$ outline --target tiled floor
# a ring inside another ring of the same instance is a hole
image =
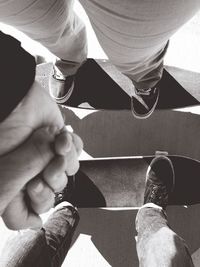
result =
[[[86,231],[87,227],[87,216],[93,216],[91,211],[86,211],[85,213],[82,211],[83,222],[79,228],[79,235],[70,252],[63,266],[78,267],[93,267],[98,266],[102,267],[115,266],[123,266],[116,262],[116,259],[120,259],[119,255],[116,257],[115,262],[111,259],[115,257],[116,253],[120,253],[120,246],[113,245],[113,242],[119,243],[113,235],[109,233],[110,240],[104,240],[98,239],[95,245],[93,236]],[[165,60],[165,64],[193,71],[200,73],[200,50],[199,46],[200,42],[200,11],[194,18],[180,29],[171,39],[170,46]],[[106,56],[99,45],[93,32],[88,19],[84,12],[78,3],[76,3],[75,8],[87,25],[89,46],[89,57],[100,58],[106,58]],[[19,33],[15,33],[12,28],[2,25],[0,25],[2,29],[13,34],[23,41],[25,47],[37,54],[44,54],[49,59],[53,58],[46,50],[39,45],[29,40]],[[126,216],[126,220],[130,219],[130,224],[133,228],[133,223],[135,211],[133,209],[132,220],[129,213],[122,213],[122,215],[117,217],[110,214],[103,214],[101,217],[97,210],[94,214],[98,215],[99,223],[104,225],[106,228],[105,219],[105,215],[108,224],[116,224],[116,218],[118,218],[118,223],[125,224],[125,222],[122,216]],[[9,232],[0,220],[0,238],[1,236],[0,249]],[[195,267],[200,266],[200,250],[197,246],[193,251],[193,259],[195,262]],[[126,236],[128,256],[132,259],[134,259],[130,256],[132,252],[129,249],[128,237]],[[98,245],[104,249],[103,257],[98,249]],[[195,211],[196,216],[194,221],[198,220],[198,212],[199,208],[197,207]],[[124,266],[128,267],[132,264],[129,260]],[[119,240],[124,244],[123,238],[123,237]],[[190,229],[188,226],[188,231],[193,227],[190,224]],[[110,251],[117,248],[119,249],[116,251]],[[131,234],[133,239],[134,237],[133,232]],[[96,228],[97,233],[100,230]],[[134,231],[131,227],[130,229],[130,231]],[[92,226],[88,221],[88,225]],[[121,249],[124,253],[124,248]],[[120,229],[115,227],[117,230]]]

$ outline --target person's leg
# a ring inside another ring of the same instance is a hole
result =
[[[73,7],[74,0],[28,0],[29,1],[24,0],[6,1],[0,0],[0,21],[13,26],[27,35],[34,40],[39,42],[47,48],[59,58],[54,65],[53,77],[55,78],[50,79],[51,94],[57,101],[62,103],[66,90],[70,94],[73,87],[74,80],[70,77],[66,84],[65,83],[66,77],[74,75],[79,67],[85,60],[87,56],[87,45],[86,30],[84,24],[74,12]],[[68,95],[64,99],[65,102]]]
[[[160,206],[154,205],[148,205],[143,207],[139,211],[137,215],[136,222],[136,227],[138,234],[136,243],[137,245],[137,252],[140,264],[141,267],[145,267],[149,266],[156,267],[190,267],[194,266],[189,252],[184,240],[175,233],[169,227],[166,214]]]
[[[27,35],[34,40],[37,41],[43,45],[59,58],[67,61],[79,63],[79,64],[84,61],[87,55],[87,45],[84,25],[74,12],[73,7],[74,0],[62,0],[58,1],[54,0],[24,0],[6,1],[0,0],[0,21],[9,25],[13,26]]]
[[[168,199],[171,192],[173,191],[175,183],[175,172],[171,160],[165,156],[158,156],[152,160],[147,171],[144,198],[144,204],[136,216],[136,228],[138,235],[136,239],[137,247],[137,252],[140,264],[141,267],[145,267],[149,266],[156,267],[190,267],[194,266],[187,247],[184,240],[171,230],[168,224],[165,210],[168,203]]]
[[[197,12],[200,7],[200,2],[197,0],[188,1],[172,0],[168,1],[162,0],[138,1],[128,0],[122,1],[110,0],[112,1],[100,0],[80,0],[88,15],[101,45],[110,60],[120,71],[131,79],[137,91],[152,96],[149,88],[154,88],[161,78],[163,69],[163,59],[166,52],[169,38],[186,22]],[[157,101],[158,90],[156,92],[153,101]],[[146,100],[144,95],[144,102]]]
[[[20,232],[9,239],[5,245],[0,258],[0,262],[2,267],[36,267],[34,266],[41,267],[48,266],[57,267],[61,266],[69,249],[71,243],[72,237],[77,225],[79,220],[79,216],[77,211],[73,207],[68,205],[64,203],[60,203],[56,208],[54,212],[50,216],[47,221],[44,225],[42,229],[36,230],[27,230]]]

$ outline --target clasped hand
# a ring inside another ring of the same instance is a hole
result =
[[[59,109],[45,90],[41,88],[39,84],[35,82],[27,95],[18,106],[0,125],[0,137],[1,141],[0,148],[0,214],[8,228],[16,230],[33,227],[40,227],[42,224],[39,214],[44,212],[51,208],[54,204],[54,192],[59,192],[67,185],[67,175],[72,175],[76,173],[79,167],[79,163],[78,158],[82,150],[83,146],[81,139],[75,133],[70,133],[66,130],[62,116]]]

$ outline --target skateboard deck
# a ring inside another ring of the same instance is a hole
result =
[[[71,199],[72,202],[79,207],[139,207],[143,204],[143,200],[145,185],[145,178],[147,169],[154,156],[148,157],[116,158],[109,159],[89,160],[81,162],[81,166],[79,171],[76,175],[74,181],[74,188],[72,192]],[[173,163],[175,174],[175,187],[173,192],[169,196],[169,205],[190,205],[200,203],[200,196],[199,192],[200,184],[200,162],[189,158],[177,156],[169,156]]]
[[[71,125],[75,132],[83,139],[84,145],[84,149],[92,158],[107,157],[140,156],[147,155],[153,155],[157,150],[166,151],[172,155],[181,155],[200,160],[200,140],[199,136],[200,130],[200,115],[187,112],[168,110],[158,110],[153,113],[151,117],[145,120],[139,120],[134,118],[130,112],[126,111],[100,111],[90,114],[82,119],[76,116],[74,112],[68,109],[64,108],[63,111],[65,115],[65,123]]]
[[[88,59],[78,71],[75,80],[75,87],[73,93],[67,102],[67,106],[78,107],[83,103],[88,103],[93,109],[102,110],[131,110],[131,100],[130,96],[133,90],[131,81],[123,75],[107,60],[98,60]],[[157,109],[171,109],[184,107],[198,105],[199,101],[184,89],[165,68],[163,74],[161,81],[159,82],[160,92],[159,100],[157,105]],[[48,77],[52,69],[52,65],[48,63],[44,64],[38,65],[37,74],[38,79],[43,83],[44,87],[48,87]],[[170,71],[170,66],[166,68]],[[186,78],[184,74],[182,78]],[[174,68],[171,68],[172,72]],[[86,109],[91,109],[87,107]]]

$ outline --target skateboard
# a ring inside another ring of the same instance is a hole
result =
[[[148,157],[111,158],[109,158],[81,161],[80,169],[73,179],[73,189],[71,192],[70,201],[78,207],[139,207],[143,204],[143,200],[145,185],[145,178],[147,169],[154,156],[150,156]],[[169,155],[174,167],[175,175],[175,187],[173,192],[169,196],[169,205],[190,205],[200,203],[200,196],[199,192],[200,184],[200,161],[194,160],[190,158],[172,155]]]
[[[81,66],[76,75],[74,90],[70,98],[67,102],[67,106],[74,107],[84,107],[80,104],[88,103],[90,107],[85,109],[110,110],[131,110],[131,100],[130,96],[132,95],[133,87],[131,81],[123,75],[107,60],[101,60],[87,59],[87,61]],[[184,89],[168,71],[175,72],[174,68],[166,67],[164,70],[162,78],[158,85],[160,88],[160,97],[157,105],[157,109],[171,109],[184,107],[198,105],[199,101]],[[38,64],[36,76],[40,80],[44,87],[48,87],[48,77],[52,69],[52,65],[48,63],[39,65]],[[184,80],[187,74],[182,70],[183,73],[182,78]]]
[[[80,120],[73,111],[64,107],[61,108],[65,116],[65,123],[70,124],[76,133],[80,135],[83,140],[85,151],[95,158],[103,157],[129,157],[126,159],[105,159],[81,162],[81,167],[73,182],[73,192],[72,197],[74,204],[80,207],[136,207],[141,206],[143,202],[143,198],[145,174],[150,160],[156,150],[168,151],[170,155],[180,155],[180,157],[176,156],[170,156],[176,168],[176,187],[174,192],[170,197],[170,204],[183,205],[198,203],[199,188],[198,175],[200,168],[200,151],[198,143],[200,130],[199,115],[166,109],[197,105],[200,103],[192,96],[165,70],[160,84],[161,90],[161,96],[158,104],[157,109],[151,117],[145,120],[139,120],[134,118],[130,111],[130,97],[128,93],[123,91],[119,85],[93,60],[89,59],[77,73],[76,86],[68,105],[78,107],[82,102],[87,102],[97,109],[102,109],[102,111],[95,112]],[[37,71],[37,77],[45,87],[47,87],[48,77],[51,69],[51,65],[42,64]],[[148,155],[145,157],[137,157],[142,155]],[[106,61],[103,63],[110,65]]]
[[[65,123],[71,125],[75,133],[77,133],[83,139],[84,145],[84,149],[90,156],[95,158],[104,157],[115,157],[153,155],[157,150],[166,151],[171,155],[181,155],[200,160],[200,115],[194,114],[193,113],[170,110],[158,110],[153,113],[151,117],[145,120],[138,120],[132,116],[131,112],[125,111],[101,111],[95,112],[81,119],[71,110],[63,108],[63,112],[65,116]]]

